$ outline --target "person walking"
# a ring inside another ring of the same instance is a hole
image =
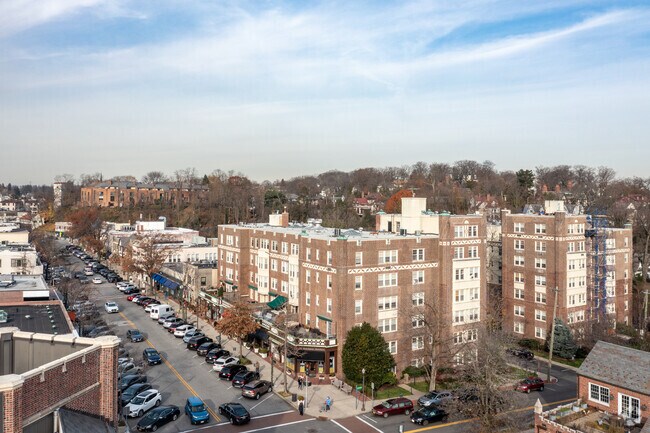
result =
[[[300,416],[301,414],[301,417],[304,413],[304,406],[303,401],[300,401],[298,408]]]
[[[302,388],[302,377],[299,376],[298,379],[298,389],[301,390]]]
[[[254,363],[256,373],[259,375],[260,369],[260,365],[258,361],[256,361],[255,364]]]
[[[331,405],[332,401],[330,396],[327,396],[326,400],[325,401],[325,410],[326,412],[330,410]]]

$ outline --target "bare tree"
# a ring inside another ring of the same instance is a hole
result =
[[[121,263],[125,272],[129,273],[129,271],[140,275],[142,281],[148,281],[149,285],[150,293],[153,293],[154,286],[154,282],[152,278],[152,274],[159,272],[162,266],[174,252],[180,248],[180,244],[171,242],[173,241],[169,236],[158,234],[149,235],[139,234],[135,234],[132,239],[123,255]]]
[[[142,182],[145,183],[155,184],[160,183],[168,182],[169,178],[163,172],[159,171],[150,171],[142,177]]]
[[[239,344],[239,351],[240,357],[243,357],[242,345],[244,340],[249,334],[254,332],[257,330],[258,326],[251,314],[250,308],[245,304],[241,302],[237,302],[230,308],[226,309],[218,322],[216,327],[217,331],[227,336],[232,339],[236,339]]]

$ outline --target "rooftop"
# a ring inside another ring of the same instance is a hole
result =
[[[578,370],[579,375],[597,380],[646,395],[650,395],[650,353],[602,341],[598,341]]]
[[[4,291],[49,291],[49,287],[46,284],[42,276],[38,275],[0,275],[0,294]],[[49,299],[55,299],[55,296],[51,295]]]
[[[18,327],[21,331],[56,335],[61,334],[69,334],[73,331],[62,307],[62,305],[58,302],[47,303],[32,305],[17,304],[13,305],[0,305],[0,310],[8,314],[7,321],[0,326]]]

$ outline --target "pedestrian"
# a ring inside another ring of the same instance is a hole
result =
[[[332,402],[330,396],[327,396],[326,400],[325,401],[325,408],[326,412],[330,410],[331,404]]]
[[[299,410],[299,414],[302,416],[304,413],[304,406],[303,401],[300,401],[298,408]]]
[[[298,379],[298,386],[299,390],[302,389],[302,377],[299,376]]]
[[[254,363],[256,373],[259,375],[260,369],[260,365],[258,361],[256,361],[255,364]]]

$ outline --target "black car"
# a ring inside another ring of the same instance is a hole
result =
[[[133,385],[132,385],[125,389],[121,394],[120,399],[122,406],[126,405],[136,396],[140,393],[147,390],[151,389],[153,385],[146,383],[138,383]]]
[[[136,329],[129,329],[126,334],[127,338],[131,340],[133,342],[140,342],[144,341],[144,337],[140,331]]]
[[[118,388],[120,392],[122,392],[132,385],[139,383],[147,383],[147,377],[142,375],[132,374],[134,375],[128,375],[121,378],[119,382]]]
[[[111,272],[108,269],[104,268],[100,269],[99,268],[98,272],[101,276],[105,277]]]
[[[223,367],[219,374],[219,378],[223,380],[232,380],[239,372],[243,371],[247,371],[247,367],[245,365],[237,364],[232,365]]]
[[[531,351],[527,349],[523,348],[512,348],[507,350],[507,352],[513,356],[523,359],[528,360],[533,360],[534,358],[534,353]]]
[[[135,287],[131,287],[127,289],[122,292],[126,295],[139,294],[140,292],[141,291],[137,288]]]
[[[242,396],[249,398],[259,399],[262,395],[268,392],[272,392],[272,385],[273,385],[270,381],[262,380],[257,380],[247,384],[242,387]]]
[[[232,383],[233,387],[237,388],[241,388],[245,385],[251,382],[259,379],[260,377],[259,373],[252,371],[241,371],[233,377]]]
[[[188,341],[187,345],[187,349],[192,350],[198,350],[198,347],[205,343],[211,343],[213,342],[212,338],[210,338],[204,335],[200,335],[198,336],[194,336]]]
[[[148,348],[143,351],[143,359],[149,366],[154,365],[161,364],[162,362],[162,358],[157,350],[153,348]]]
[[[211,341],[207,341],[198,346],[197,351],[197,355],[202,356],[206,356],[211,350],[216,349],[220,349],[221,345],[217,343]]]
[[[425,426],[431,422],[436,422],[440,421],[443,422],[447,420],[448,416],[447,412],[442,409],[435,407],[429,407],[427,408],[423,408],[413,413],[410,418],[413,423]]]
[[[239,403],[232,402],[230,403],[225,403],[220,405],[218,409],[219,414],[229,419],[230,423],[234,425],[239,425],[248,423],[250,420],[250,415],[243,405]]]
[[[226,356],[230,356],[230,352],[228,350],[222,349],[213,349],[206,355],[205,362],[209,364],[214,364],[215,361],[221,357]]]
[[[179,407],[172,405],[167,406],[160,406],[151,410],[137,423],[136,427],[138,431],[155,431],[160,427],[171,421],[175,421],[180,415],[180,411]]]

